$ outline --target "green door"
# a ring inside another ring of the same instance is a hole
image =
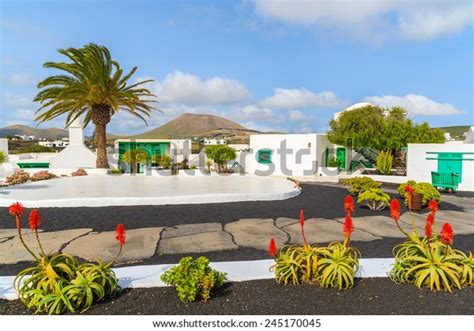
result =
[[[462,173],[462,165],[463,153],[438,153],[438,172],[445,173],[455,173],[459,175],[459,180],[461,183]]]
[[[336,157],[338,161],[339,165],[339,169],[344,170],[346,166],[346,148],[342,147],[338,147],[336,151]]]

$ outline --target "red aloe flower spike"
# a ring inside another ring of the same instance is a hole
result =
[[[447,245],[452,245],[454,240],[454,235],[453,230],[450,224],[450,223],[447,222],[443,224],[440,235],[441,235],[441,240]]]
[[[303,209],[301,209],[300,212],[300,227],[304,243],[307,244],[307,242],[304,231],[305,217]]]
[[[344,210],[345,208],[346,213],[353,213],[355,209],[353,197],[351,195],[347,195],[345,199],[344,206]]]
[[[9,213],[11,216],[15,216],[22,217],[25,211],[25,208],[20,202],[16,202],[16,203],[11,204],[9,208]]]
[[[39,212],[38,213],[37,209],[33,209],[30,213],[28,218],[31,231],[37,231],[38,227],[39,229],[41,218]]]
[[[439,208],[438,202],[436,200],[432,199],[431,199],[428,204],[428,209],[429,209],[432,214],[433,212],[433,214],[437,212]]]
[[[275,239],[273,238],[271,238],[269,245],[269,255],[274,258],[275,258],[277,250],[276,245]]]
[[[345,240],[347,243],[350,239],[350,237],[354,229],[353,228],[353,224],[352,219],[350,213],[347,213],[346,216],[343,226],[343,232],[345,239]]]
[[[119,224],[117,225],[116,234],[116,238],[120,245],[121,246],[125,245],[126,237],[125,229],[123,224]]]
[[[432,235],[432,231],[433,223],[429,221],[429,219],[427,218],[425,226],[425,236],[428,240]]]
[[[400,205],[398,200],[393,198],[390,204],[390,214],[391,218],[395,220],[397,223],[400,218]]]
[[[412,196],[415,191],[415,189],[411,186],[407,184],[404,189],[404,192],[407,192],[408,202],[408,207],[410,211],[411,209]]]
[[[398,228],[405,236],[409,237],[409,236],[401,227],[398,221],[399,221],[400,217],[400,205],[397,199],[392,199],[391,203],[390,204],[390,217],[395,220],[395,222]]]
[[[35,260],[38,260],[38,258],[31,250],[26,244],[23,238],[21,231],[21,216],[24,214],[25,210],[24,206],[19,202],[18,202],[11,204],[9,208],[9,214],[15,217],[16,225],[18,233],[18,236],[22,244],[29,253],[33,256]]]
[[[434,215],[433,213],[429,213],[427,216],[426,221],[426,223],[430,223],[432,227],[434,225],[435,219]]]
[[[31,231],[34,231],[40,250],[44,257],[45,254],[42,245],[39,239],[38,233],[38,229],[40,225],[41,219],[41,217],[37,209],[33,209],[30,213],[28,219],[30,226]]]
[[[118,224],[116,230],[116,240],[119,242],[120,246],[119,251],[117,255],[108,265],[109,266],[113,265],[117,260],[120,256],[121,254],[126,241],[126,235],[125,228],[123,224]]]

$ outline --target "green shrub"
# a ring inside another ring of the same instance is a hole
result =
[[[206,258],[201,256],[195,260],[191,257],[185,257],[180,260],[178,265],[165,272],[161,277],[161,280],[168,285],[175,286],[180,300],[184,303],[194,302],[198,300],[206,301],[211,298],[212,291],[217,288],[223,285],[226,279],[226,274],[213,269],[209,265],[209,260]]]
[[[408,180],[406,183],[399,185],[398,190],[398,192],[402,198],[405,198],[406,196],[405,188],[408,184],[409,185],[413,187],[416,183],[416,181],[412,180]]]
[[[365,205],[370,208],[368,209],[375,210],[381,210],[388,206],[390,202],[390,196],[378,188],[371,188],[366,190],[359,194],[357,203]]]
[[[341,163],[341,161],[334,156],[330,156],[332,157],[328,160],[328,162],[327,166],[330,167],[339,167]]]
[[[424,182],[417,183],[411,180],[406,183],[399,186],[398,191],[400,193],[401,197],[405,199],[405,205],[408,205],[408,199],[407,194],[404,190],[406,185],[410,185],[414,189],[416,193],[419,193],[423,195],[422,203],[425,207],[429,200],[436,200],[437,202],[441,202],[441,195],[439,191],[430,183]]]
[[[168,155],[162,155],[158,154],[154,156],[154,162],[158,164],[158,166],[162,167],[164,169],[170,169],[173,162],[173,159]]]
[[[8,161],[8,156],[2,151],[0,151],[0,164],[4,163]]]
[[[381,183],[373,180],[373,179],[369,177],[364,176],[362,177],[356,177],[344,179],[342,181],[343,184],[348,187],[348,189],[349,193],[353,195],[357,195],[366,190],[373,188],[377,189],[381,187]]]
[[[12,185],[21,184],[26,182],[30,180],[30,176],[29,173],[28,173],[23,170],[16,170],[13,175],[6,177],[5,183],[8,185]]]
[[[114,175],[118,175],[123,174],[123,171],[120,169],[116,169],[114,168],[110,170],[110,173]]]
[[[227,172],[227,163],[232,160],[236,158],[237,156],[235,149],[231,147],[224,145],[213,145],[206,147],[205,152],[207,157],[213,160],[215,164],[217,164],[219,172]]]
[[[379,173],[383,175],[387,175],[391,174],[391,172],[393,161],[393,156],[390,151],[381,151],[378,155],[376,159],[376,169]]]

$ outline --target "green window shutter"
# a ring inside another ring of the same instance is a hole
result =
[[[265,164],[271,164],[272,162],[272,150],[266,149],[262,149],[257,152],[257,157],[258,163]]]

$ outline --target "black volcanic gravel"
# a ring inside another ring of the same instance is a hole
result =
[[[117,223],[124,223],[127,229],[146,227],[169,226],[192,223],[217,222],[224,224],[243,218],[271,218],[284,217],[297,218],[302,207],[307,218],[319,217],[328,218],[340,218],[344,213],[342,205],[347,192],[347,188],[333,184],[302,184],[302,193],[295,198],[277,201],[262,201],[206,204],[147,206],[52,208],[41,208],[42,226],[46,231],[55,231],[75,228],[90,227],[97,231],[109,231],[114,230]],[[368,242],[352,242],[353,246],[358,248],[364,258],[377,257],[392,257],[392,250],[394,246],[402,242],[402,238],[385,238]],[[243,248],[236,250],[204,253],[212,261],[258,260],[268,258],[267,252],[250,248]],[[177,263],[182,256],[199,256],[204,254],[162,255],[156,254],[152,257],[129,265],[146,264]],[[457,235],[455,239],[455,247],[464,251],[472,251],[474,247],[474,235]],[[32,265],[29,261],[15,264],[0,264],[0,275],[13,275],[24,268]],[[8,214],[7,208],[0,208],[0,228],[14,228],[14,222]],[[384,215],[389,217],[389,210],[374,212],[357,205],[354,216],[361,216]],[[444,209],[455,210],[463,210],[457,206],[443,201],[440,207]],[[393,198],[399,195],[391,193]]]
[[[338,291],[334,289],[323,289],[316,285],[284,286],[277,285],[274,280],[261,280],[233,283],[229,283],[219,290],[212,299],[205,303],[200,302],[184,304],[178,300],[175,290],[169,287],[132,289],[125,290],[120,296],[108,302],[98,304],[85,313],[97,315],[106,314],[111,315],[115,314],[122,315],[134,314],[151,315],[220,315],[224,314],[235,315],[254,315],[258,314],[269,315],[331,315],[348,314],[361,315],[372,314],[376,315],[403,314],[438,314],[442,315],[453,314],[461,314],[470,315],[474,314],[474,287],[461,290],[456,290],[451,294],[443,292],[432,292],[425,290],[420,290],[410,285],[398,285],[386,278],[369,278],[358,280],[354,288],[346,291]],[[18,300],[12,301],[0,300],[0,314],[30,314]]]
[[[304,209],[306,218],[338,218],[344,216],[343,203],[347,192],[347,188],[337,185],[302,184],[302,193],[297,197],[285,200],[271,201],[260,201],[202,204],[139,206],[82,207],[58,208],[39,208],[42,216],[42,228],[46,231],[56,231],[77,228],[92,228],[96,231],[110,231],[115,229],[117,223],[123,223],[126,229],[150,227],[172,226],[182,224],[213,222],[228,223],[244,218],[274,218],[281,217],[298,218],[300,209]],[[0,211],[0,228],[14,228],[15,224],[12,218],[8,215],[8,208],[2,207]],[[357,206],[354,216],[389,215],[389,209],[375,212],[363,207]],[[452,210],[463,210],[456,206],[443,201],[440,207]],[[398,198],[398,194],[391,195]]]

